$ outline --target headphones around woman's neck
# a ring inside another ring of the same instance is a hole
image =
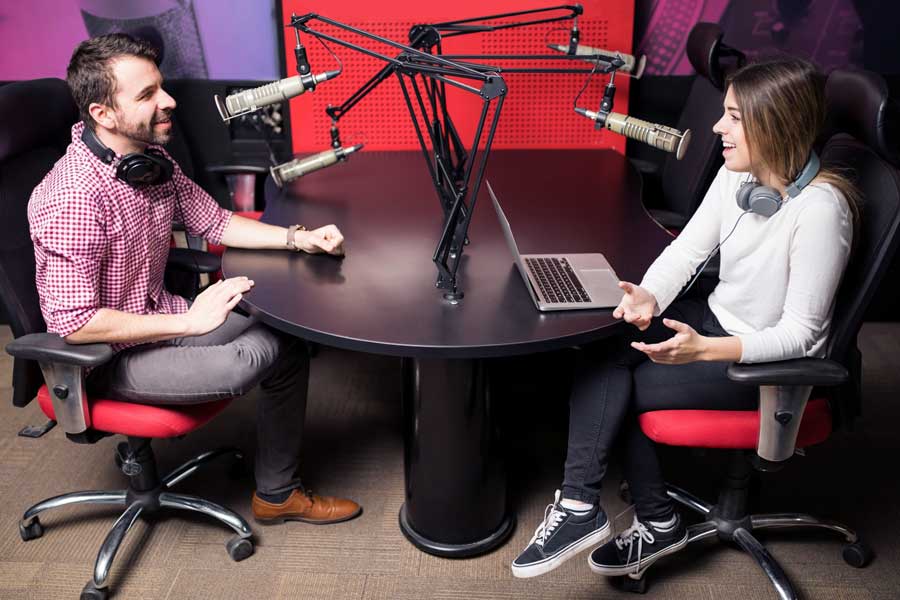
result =
[[[736,201],[741,210],[751,212],[766,217],[772,217],[781,207],[783,202],[781,194],[775,188],[763,185],[756,181],[749,181],[742,184],[736,194]],[[811,150],[808,160],[796,179],[787,186],[786,193],[791,198],[798,196],[802,190],[815,178],[820,169],[820,161],[815,151]]]
[[[165,183],[171,180],[174,170],[173,163],[161,152],[153,148],[148,148],[143,152],[129,153],[120,160],[116,169],[116,177],[131,186],[136,188],[148,185],[155,185]],[[89,126],[85,123],[81,138],[91,152],[107,164],[112,164],[116,156],[115,152],[106,146]]]

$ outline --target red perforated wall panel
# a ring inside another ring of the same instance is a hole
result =
[[[508,74],[503,74],[508,90],[494,144],[494,148],[611,148],[624,153],[625,139],[615,134],[595,131],[589,121],[573,112],[573,99],[587,79],[583,74]],[[405,44],[410,26],[416,23],[432,23],[554,5],[520,0],[460,0],[450,3],[411,2],[407,0],[377,3],[349,0],[338,3],[321,0],[282,0],[282,21],[288,24],[291,14],[317,13]],[[330,120],[323,110],[329,105],[340,105],[386,63],[331,43],[344,65],[342,76],[320,85],[316,91],[291,100],[290,110],[294,152],[318,151],[329,147]],[[391,77],[368,95],[338,122],[344,144],[364,142],[370,150],[408,150],[420,147],[396,77]],[[545,43],[567,44],[570,21],[451,38],[444,41],[443,54],[552,54]],[[579,23],[582,44],[631,53],[634,0],[586,0]],[[470,144],[482,103],[474,96],[454,89],[447,95],[452,117],[466,145]],[[335,60],[311,35],[302,36],[313,72],[335,69]],[[397,50],[314,21],[309,26],[386,55],[396,56]],[[595,74],[578,104],[596,111],[607,77]],[[526,62],[521,61],[490,61],[502,67],[525,66],[590,67],[580,61]],[[293,29],[285,29],[286,76],[296,75]],[[627,113],[628,76],[617,76],[616,112]]]

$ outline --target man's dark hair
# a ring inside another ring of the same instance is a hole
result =
[[[152,45],[122,33],[114,33],[88,39],[82,42],[74,51],[67,68],[67,81],[82,119],[88,127],[95,128],[95,123],[89,113],[89,106],[94,102],[116,108],[115,99],[117,84],[111,65],[115,59],[125,56],[144,58],[158,64],[159,51]]]

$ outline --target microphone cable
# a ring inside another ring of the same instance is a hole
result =
[[[575,97],[573,101],[573,108],[577,108],[579,99],[582,94],[586,91],[589,85],[592,78],[596,72],[599,65],[600,61],[594,61],[594,65],[588,75],[584,84],[578,93]]]

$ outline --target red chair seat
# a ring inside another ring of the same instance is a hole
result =
[[[231,398],[199,404],[183,405],[149,405],[106,399],[88,399],[91,428],[100,431],[129,436],[149,438],[166,438],[184,435],[200,427],[212,419],[228,405]],[[37,398],[43,412],[51,419],[56,419],[50,393],[46,385],[40,388]]]
[[[644,413],[639,416],[640,425],[645,434],[655,442],[668,445],[725,449],[756,449],[759,430],[759,417],[757,411],[679,410],[661,410]],[[814,398],[807,403],[797,440],[796,447],[805,447],[819,443],[827,439],[833,429],[829,405],[824,398]]]

